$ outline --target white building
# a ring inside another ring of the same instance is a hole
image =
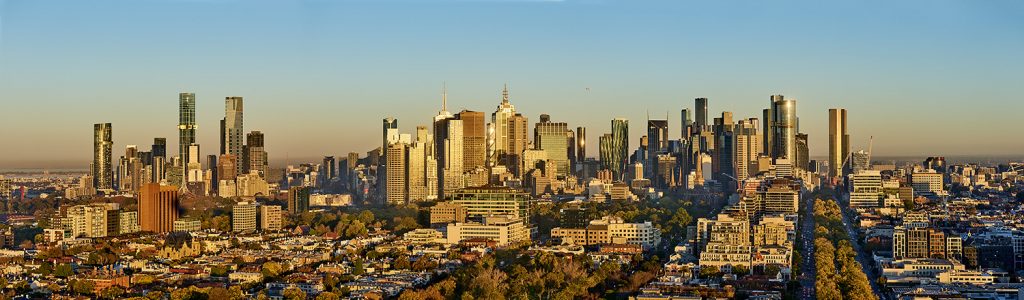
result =
[[[465,223],[452,223],[447,226],[447,242],[453,244],[470,239],[486,239],[496,242],[498,246],[502,246],[517,242],[530,240],[529,230],[523,223],[522,219],[514,215],[487,216],[482,223],[471,222]]]

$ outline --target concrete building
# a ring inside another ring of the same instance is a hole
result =
[[[620,218],[611,216],[607,216],[597,220],[593,220],[584,228],[566,228],[556,227],[551,230],[551,234],[552,238],[560,238],[564,244],[583,245],[616,244],[630,244],[639,245],[646,249],[651,249],[659,245],[661,241],[661,233],[651,222],[637,223],[626,223]]]
[[[495,215],[484,217],[482,222],[453,223],[447,226],[447,242],[453,244],[472,239],[483,239],[493,241],[499,246],[503,246],[518,242],[529,241],[530,239],[529,229],[525,225],[524,220],[514,215]]]
[[[266,231],[276,231],[282,229],[282,211],[280,206],[274,205],[261,205],[259,211],[260,226],[261,230]]]
[[[139,192],[139,196],[138,200],[139,206],[139,213],[140,230],[158,233],[162,233],[172,231],[174,222],[178,217],[179,198],[178,187],[172,186],[162,186],[155,183],[151,183],[142,186]]]
[[[257,230],[257,207],[255,203],[249,202],[239,202],[232,207],[232,231],[237,232],[251,232]]]

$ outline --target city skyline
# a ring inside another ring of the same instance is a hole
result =
[[[426,17],[392,5],[353,2],[277,4],[271,3],[153,1],[118,5],[136,15],[71,27],[92,11],[102,17],[108,2],[90,8],[57,10],[50,3],[6,1],[0,4],[0,98],[31,100],[7,102],[11,112],[48,111],[47,125],[37,125],[31,113],[8,114],[1,139],[15,142],[0,150],[0,165],[13,168],[34,166],[87,168],[90,124],[113,123],[113,156],[118,157],[127,145],[148,146],[154,137],[175,139],[177,93],[196,94],[197,142],[210,154],[218,143],[218,122],[223,116],[222,98],[234,96],[246,97],[247,129],[265,132],[271,161],[370,151],[379,145],[375,125],[383,116],[400,119],[404,134],[431,123],[430,117],[440,108],[440,82],[448,81],[448,111],[468,110],[489,112],[500,103],[502,84],[508,82],[517,110],[533,122],[543,113],[571,127],[590,127],[587,153],[596,158],[598,136],[609,131],[608,121],[619,116],[633,121],[629,144],[638,144],[648,111],[654,120],[668,114],[670,140],[678,138],[680,109],[694,110],[693,98],[707,97],[709,118],[728,110],[738,119],[760,117],[766,96],[778,93],[797,100],[802,132],[808,133],[811,157],[828,156],[828,108],[846,108],[849,114],[850,151],[867,148],[868,136],[874,136],[877,156],[981,155],[986,156],[1014,155],[1024,141],[1002,137],[1000,128],[1010,128],[1021,105],[1015,72],[1024,63],[1012,53],[1024,42],[1009,30],[1023,18],[1014,18],[1013,1],[968,7],[919,3],[884,4],[895,12],[875,15],[871,9],[833,4],[810,8],[798,5],[757,6],[767,13],[791,11],[803,21],[782,20],[755,27],[766,18],[752,8],[715,4],[652,3],[638,7],[616,2],[490,2],[455,5],[445,1],[407,4],[447,16],[470,16],[468,20],[436,22],[414,30],[408,25]],[[393,19],[410,18],[375,30],[405,40],[424,51],[398,50],[393,41],[351,33],[356,20],[325,20],[331,14],[350,10],[394,11]],[[273,17],[250,29],[201,18],[193,25],[172,26],[170,14],[187,10],[205,16],[217,13]],[[195,37],[196,46],[176,55],[158,46],[183,36]],[[291,34],[284,46],[260,48],[259,30],[278,38]],[[62,37],[91,36],[99,40],[69,39],[82,49],[78,52],[56,51]],[[682,25],[711,20],[716,15],[736,24],[694,29]],[[444,53],[466,44],[483,47],[467,56]],[[753,47],[768,41],[782,41],[805,47]],[[233,53],[213,46],[221,39],[238,43]],[[489,17],[506,22],[475,28],[469,25]],[[534,25],[518,17],[538,13],[543,22]],[[54,15],[54,24],[36,23],[40,15]],[[166,36],[156,41],[143,34],[155,30]],[[709,16],[691,16],[690,8],[710,12]],[[414,33],[440,29],[431,35],[413,38]],[[801,27],[816,21],[823,22],[820,29]],[[478,46],[491,43],[510,44],[509,48]],[[879,51],[867,46],[872,43],[891,46]],[[362,42],[367,46],[351,47],[346,41]],[[850,39],[828,40],[837,33]],[[387,53],[370,53],[379,47],[388,49]],[[545,34],[543,24],[558,30]],[[288,121],[310,115],[303,123]],[[727,41],[715,33],[731,33]],[[576,11],[577,18],[560,18]],[[334,69],[348,64],[347,72]],[[56,104],[67,109],[48,110]],[[569,20],[581,22],[577,29]],[[154,10],[169,5],[169,11]]]

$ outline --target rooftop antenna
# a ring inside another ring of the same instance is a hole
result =
[[[442,107],[442,111],[447,111],[446,106],[447,91],[446,90],[446,81],[443,82],[442,93],[442,102],[443,100]]]

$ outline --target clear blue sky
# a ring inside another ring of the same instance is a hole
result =
[[[771,94],[778,93],[797,99],[802,131],[810,135],[812,156],[827,153],[827,107],[847,107],[855,149],[867,146],[868,135],[875,135],[875,155],[949,155],[1024,154],[1021,133],[1024,87],[1024,1],[517,1],[513,0],[299,1],[166,0],[82,1],[0,0],[0,141],[0,167],[13,167],[50,160],[86,167],[91,155],[92,123],[113,122],[116,156],[129,143],[148,149],[153,137],[166,137],[176,150],[177,92],[197,93],[200,142],[204,153],[215,153],[224,96],[245,96],[245,130],[264,130],[272,160],[363,152],[380,144],[380,118],[396,116],[404,133],[429,122],[440,106],[440,83],[449,83],[449,110],[468,109],[493,112],[503,83],[510,82],[513,103],[534,122],[542,112],[573,126],[586,125],[592,141],[609,129],[609,119],[622,116],[631,119],[631,143],[635,146],[644,130],[646,113],[661,117],[668,111],[673,136],[678,136],[678,110],[692,106],[694,97],[709,97],[712,115],[727,109],[739,117],[759,117]]]

